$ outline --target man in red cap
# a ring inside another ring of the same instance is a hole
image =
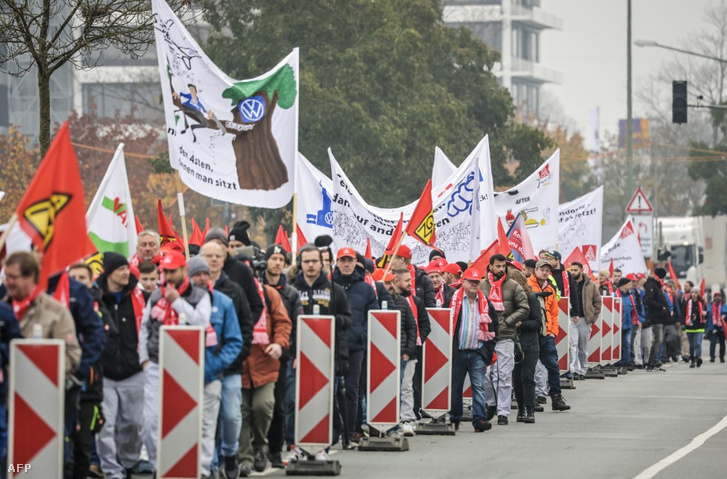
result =
[[[465,375],[469,375],[472,387],[473,403],[473,418],[472,423],[476,432],[482,432],[491,429],[492,425],[486,418],[485,377],[487,365],[492,363],[497,325],[497,313],[493,306],[479,287],[482,277],[478,270],[470,268],[464,272],[462,288],[456,291],[452,299],[452,323],[454,327],[452,355],[452,379],[450,419],[458,430],[463,408],[462,397]]]
[[[144,395],[144,442],[148,452],[150,465],[155,471],[157,448],[157,430],[159,411],[159,339],[161,325],[188,325],[207,326],[211,315],[211,300],[209,292],[191,283],[188,277],[186,259],[183,254],[175,250],[169,250],[162,258],[159,266],[164,274],[165,284],[151,294],[143,314],[139,335],[139,361],[143,369],[145,382]]]
[[[369,311],[379,309],[376,293],[365,281],[365,271],[363,267],[357,265],[357,253],[352,247],[345,247],[338,250],[336,265],[332,274],[332,282],[342,287],[345,291],[352,318],[352,325],[347,332],[347,339],[349,354],[348,362],[349,366],[345,379],[345,395],[346,399],[344,412],[344,433],[348,435],[342,439],[343,446],[347,446],[353,438],[357,426],[356,421],[359,399],[359,385],[363,372],[364,358],[367,347],[368,317]]]
[[[442,268],[442,278],[446,284],[454,289],[456,289],[462,284],[460,279],[462,272],[461,268],[455,263],[449,263]]]
[[[426,307],[436,307],[436,299],[434,289],[432,283],[427,274],[424,270],[413,265],[411,261],[412,255],[410,248],[405,245],[401,245],[396,253],[391,260],[391,270],[404,269],[409,269],[412,276],[412,294],[424,300]]]
[[[437,307],[448,308],[455,290],[444,281],[442,275],[442,269],[448,265],[442,264],[442,260],[432,260],[426,268],[426,271],[434,287]]]

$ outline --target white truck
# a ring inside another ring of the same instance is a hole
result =
[[[657,260],[664,261],[671,259],[674,270],[680,281],[691,280],[697,287],[703,278],[708,288],[714,291],[725,288],[727,284],[727,216],[700,216],[696,217],[661,217],[656,220],[655,231],[657,251]]]

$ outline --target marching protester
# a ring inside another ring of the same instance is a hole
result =
[[[681,315],[680,308],[680,300],[674,281],[669,281],[667,286],[664,291],[670,314],[665,320],[664,325],[664,341],[657,355],[657,362],[678,362],[678,356],[680,349],[680,338],[678,330],[681,329],[680,324]]]
[[[461,284],[461,280],[462,270],[457,263],[448,263],[443,267],[442,272],[442,278],[447,285],[455,289]]]
[[[347,443],[353,438],[355,432],[359,398],[359,386],[362,374],[366,374],[364,359],[367,346],[368,331],[368,311],[379,309],[379,305],[374,290],[365,282],[365,270],[356,264],[356,253],[351,247],[344,247],[338,250],[336,263],[331,280],[345,291],[352,319],[352,324],[347,333],[349,357],[348,362],[349,367],[344,381],[346,404],[344,423],[344,433],[348,435],[342,442]]]
[[[138,285],[145,293],[151,294],[159,285],[159,274],[157,265],[150,261],[142,261],[138,266]]]
[[[210,476],[215,448],[215,441],[221,397],[223,371],[232,365],[242,349],[242,339],[239,323],[232,300],[227,296],[212,287],[209,267],[204,258],[194,257],[188,261],[187,269],[189,277],[193,284],[210,292],[212,299],[210,320],[205,326],[205,351],[202,430],[200,473],[204,479]],[[229,473],[226,461],[225,474],[229,477],[237,477],[239,471],[235,468]]]
[[[0,409],[0,477],[4,477],[7,470],[8,436],[7,402],[8,384],[8,373],[7,366],[9,365],[10,341],[17,338],[22,338],[19,322],[13,311],[12,307],[0,298]]]
[[[715,362],[717,351],[717,345],[719,345],[719,355],[720,363],[725,363],[725,339],[724,322],[727,316],[727,305],[723,301],[723,297],[722,292],[718,291],[713,294],[713,301],[708,305],[707,318],[707,332],[710,342],[710,362]]]
[[[570,329],[570,373],[573,379],[584,380],[588,367],[587,356],[587,343],[590,336],[591,327],[598,319],[601,313],[602,301],[599,289],[583,271],[583,264],[574,261],[571,265],[570,301],[570,316],[571,320]]]
[[[690,368],[701,367],[703,362],[701,357],[702,349],[702,344],[706,323],[707,308],[704,300],[697,289],[692,289],[686,304],[685,319],[685,330],[689,339],[690,349]]]
[[[681,313],[680,322],[682,326],[680,329],[682,360],[685,362],[690,362],[689,355],[690,357],[690,350],[689,341],[685,331],[685,324],[686,306],[687,302],[690,298],[690,294],[694,286],[693,281],[687,280],[684,284],[684,290],[680,300],[680,309]]]
[[[187,261],[183,254],[175,250],[169,250],[164,254],[159,265],[164,275],[165,283],[161,288],[154,291],[149,298],[140,325],[138,349],[139,361],[144,373],[144,406],[143,410],[144,426],[144,441],[152,470],[156,470],[157,445],[157,430],[159,414],[159,351],[160,331],[161,325],[193,325],[205,327],[209,321],[211,313],[211,299],[208,291],[191,283],[187,273]]]
[[[515,364],[515,355],[516,345],[521,349],[517,334],[517,327],[528,318],[529,310],[528,296],[518,282],[508,276],[506,258],[500,254],[495,254],[490,259],[485,278],[479,286],[497,313],[497,319],[498,323],[495,350],[497,358],[495,363],[489,369],[485,377],[485,391],[487,399],[486,418],[489,422],[497,413],[498,419],[498,425],[507,425],[511,407],[512,389],[512,375]]]
[[[663,281],[666,276],[666,270],[663,268],[656,268],[653,275],[646,281],[644,286],[645,290],[644,303],[646,307],[646,321],[644,328],[651,329],[651,342],[648,357],[644,357],[645,366],[647,370],[659,369],[662,364],[656,361],[657,354],[663,340],[663,335],[664,325],[671,314],[664,291],[664,285]],[[647,348],[644,343],[645,355]]]
[[[639,330],[642,320],[637,309],[636,304],[632,290],[632,281],[626,278],[622,278],[617,285],[615,296],[622,300],[620,324],[622,332],[621,353],[621,358],[615,365],[625,367],[632,363],[631,359],[632,331]]]
[[[446,265],[443,266],[439,261],[435,260],[430,262],[426,269],[426,271],[432,283],[435,293],[437,307],[448,308],[451,303],[451,299],[455,291],[443,278],[443,269]]]
[[[405,245],[401,245],[396,253],[391,259],[391,269],[409,269],[412,279],[412,294],[424,300],[425,307],[436,307],[436,297],[432,283],[427,274],[424,270],[413,265],[411,260],[412,256],[411,249]]]
[[[538,301],[542,302],[542,307],[545,314],[545,320],[540,339],[540,360],[547,371],[549,393],[554,411],[563,411],[570,410],[570,406],[566,402],[561,393],[559,369],[558,364],[558,355],[555,343],[555,338],[558,333],[558,310],[556,288],[550,281],[552,268],[550,259],[540,259],[536,264],[535,272],[527,281],[534,293],[543,293],[538,296]]]
[[[599,283],[598,284],[599,292],[601,296],[612,296],[615,292],[614,290],[618,287],[618,283],[614,284],[610,282],[609,273],[607,269],[603,269],[599,271],[598,276]]]
[[[450,420],[458,431],[463,412],[463,391],[465,376],[469,377],[472,386],[473,406],[472,422],[475,432],[482,432],[492,429],[492,423],[486,419],[486,403],[485,382],[486,368],[492,363],[495,345],[494,341],[498,328],[498,318],[497,311],[480,288],[481,274],[475,268],[467,268],[462,277],[463,283],[461,288],[456,291],[452,300],[451,316],[453,329],[452,342],[452,376]]]

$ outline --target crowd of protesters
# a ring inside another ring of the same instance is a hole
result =
[[[711,301],[688,280],[682,291],[661,267],[648,276],[602,270],[592,279],[581,263],[563,264],[558,251],[545,251],[521,264],[495,253],[483,269],[446,261],[446,252],[433,250],[427,265],[413,265],[411,249],[403,245],[376,262],[349,247],[340,247],[335,255],[329,236],[300,247],[294,259],[279,243],[261,249],[248,238],[248,222],[236,222],[228,232],[212,227],[201,245],[191,245],[189,259],[178,241],[163,243],[156,231],[146,230],[139,233],[137,251],[131,258],[110,251],[103,256],[103,272],[95,277],[87,263],[78,263],[51,278],[48,289],[39,288],[39,252],[15,252],[5,259],[0,298],[2,373],[0,399],[0,456],[7,454],[7,374],[9,342],[15,338],[58,338],[66,342],[65,478],[126,478],[134,474],[155,474],[159,412],[159,338],[162,325],[198,325],[205,328],[204,389],[200,473],[201,477],[242,477],[309,456],[326,461],[328,450],[304,451],[295,445],[296,325],[300,314],[322,314],[335,316],[334,443],[351,450],[367,434],[414,436],[421,418],[422,348],[431,330],[427,308],[450,307],[452,319],[452,377],[450,422],[459,430],[465,415],[463,391],[467,376],[472,387],[471,426],[478,433],[509,424],[513,395],[517,405],[516,421],[532,425],[550,397],[553,412],[571,409],[562,394],[556,340],[560,327],[569,330],[570,364],[564,378],[583,381],[588,373],[587,342],[605,296],[622,298],[622,358],[615,366],[659,371],[664,363],[685,361],[692,368],[703,366],[702,344],[705,332],[710,340],[709,361],[725,363],[724,321],[727,310],[721,291],[712,292]],[[365,403],[368,312],[384,308],[401,311],[401,373],[400,424],[389,431],[378,431],[367,423]],[[559,298],[569,298],[569,325],[559,325]]]

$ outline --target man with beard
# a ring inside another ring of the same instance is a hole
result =
[[[572,278],[570,292],[570,300],[571,304],[570,315],[571,320],[570,329],[570,373],[573,379],[583,380],[588,369],[587,356],[587,342],[590,335],[591,326],[599,317],[602,305],[599,289],[588,276],[583,274],[583,264],[574,261],[571,265],[571,272]]]

